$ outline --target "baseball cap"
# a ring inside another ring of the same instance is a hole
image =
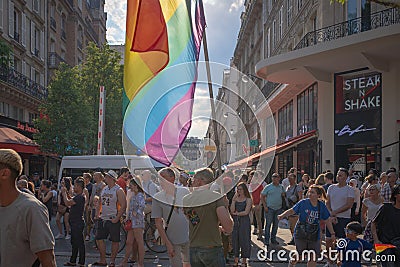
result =
[[[104,174],[107,175],[114,179],[115,180],[119,179],[118,178],[118,175],[115,171],[111,170],[110,170]]]

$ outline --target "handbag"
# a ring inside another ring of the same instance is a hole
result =
[[[132,229],[132,221],[131,220],[127,220],[126,222],[125,220],[124,228],[127,232],[128,231]]]
[[[312,224],[307,222],[307,219],[306,222],[304,222],[298,221],[296,225],[295,234],[295,239],[311,241],[317,241],[318,239],[319,223],[316,223]],[[318,219],[320,216],[320,204],[318,200]]]

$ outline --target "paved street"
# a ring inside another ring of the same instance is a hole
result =
[[[287,267],[287,263],[278,260],[276,253],[273,257],[271,262],[270,260],[264,261],[260,261],[257,257],[257,253],[263,246],[262,242],[258,241],[255,235],[252,235],[252,255],[248,267],[265,266]],[[63,266],[63,264],[69,260],[71,249],[70,240],[60,239],[56,240],[55,255],[56,253],[57,266]],[[150,252],[146,252],[145,259],[145,266],[169,266],[168,261],[167,253],[160,253],[158,254]],[[288,253],[290,251],[295,249],[295,247],[291,245],[286,245],[286,243],[290,241],[291,236],[289,230],[282,229],[278,229],[278,236],[277,241],[282,245],[271,247],[270,250],[274,249],[277,250],[284,250]],[[93,242],[86,242],[86,263],[90,267],[92,263],[97,262],[99,254],[95,248]],[[51,225],[54,234],[56,230],[55,221],[53,218]],[[124,251],[117,256],[117,263],[119,263],[122,259]],[[305,263],[295,265],[301,267],[306,267]],[[316,266],[321,267],[325,264],[321,263]],[[226,266],[232,266],[232,262]]]

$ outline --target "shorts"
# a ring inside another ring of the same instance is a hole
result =
[[[121,222],[119,221],[115,223],[110,222],[112,221],[99,219],[97,223],[97,230],[95,240],[100,240],[107,239],[109,236],[109,240],[113,242],[120,242],[120,232]]]
[[[338,238],[346,238],[346,235],[344,229],[345,229],[347,225],[351,220],[350,218],[341,218],[339,217],[337,218],[338,222],[339,223],[333,224],[332,223],[335,234],[335,237]],[[326,232],[326,237],[328,238],[332,237],[328,229]]]
[[[190,259],[189,242],[185,242],[187,243],[179,244],[173,244],[175,255],[173,258],[170,258],[170,265],[171,267],[182,266],[182,263],[186,263],[190,264]]]
[[[311,241],[305,240],[295,239],[296,250],[297,250],[299,257],[300,260],[303,252],[303,251],[307,250],[308,252],[309,253],[305,253],[305,261],[316,261],[319,257],[321,250],[321,248],[320,239],[316,240],[318,241]],[[313,255],[311,251],[313,251],[316,253]],[[315,259],[313,259],[313,258],[315,254]]]

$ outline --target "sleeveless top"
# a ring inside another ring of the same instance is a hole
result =
[[[115,217],[116,217],[118,211],[117,204],[118,201],[117,196],[117,192],[120,188],[120,186],[116,184],[111,188],[109,188],[109,186],[104,187],[104,188],[101,193],[101,202],[102,206],[101,215],[101,219],[106,220],[111,220]]]

